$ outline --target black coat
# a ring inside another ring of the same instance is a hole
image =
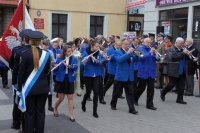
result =
[[[18,84],[20,92],[22,89],[22,85],[24,85],[27,79],[33,70],[34,69],[34,65],[32,51],[31,46],[29,46],[29,48],[24,51],[22,51],[21,56],[19,68]],[[35,83],[32,88],[29,94],[30,95],[48,94],[49,90],[50,71],[50,70],[50,56],[43,70]],[[42,51],[40,48],[37,48],[39,52],[40,57],[41,57]]]
[[[191,60],[187,55],[186,59],[187,65],[186,63],[186,68],[187,70],[186,71],[188,75],[194,75],[197,68],[197,62],[194,62],[192,58]],[[199,55],[199,51],[195,48],[194,47],[194,46],[189,47],[191,48],[186,48],[190,51],[194,49],[196,49],[192,52],[193,56],[198,57]]]
[[[11,56],[9,62],[9,66],[12,70],[12,83],[13,85],[17,84],[18,71],[19,65],[20,52],[23,48],[23,46],[18,46],[12,49],[12,51]]]
[[[181,50],[177,50],[179,49],[173,45],[173,46],[169,48],[166,55],[167,67],[167,75],[173,77],[177,77],[178,79],[179,75],[179,64],[181,59],[184,58],[185,58],[185,53],[184,55],[182,48]]]

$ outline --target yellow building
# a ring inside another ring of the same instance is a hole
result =
[[[64,38],[64,40],[69,41],[76,37],[93,37],[100,34],[106,37],[112,35],[117,35],[121,36],[123,32],[126,32],[127,19],[125,6],[126,2],[125,0],[54,0],[29,0],[30,6],[30,15],[35,26],[37,30],[41,31],[50,38],[58,37],[59,36]]]

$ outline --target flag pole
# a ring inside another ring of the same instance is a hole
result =
[[[23,0],[23,29],[25,29],[25,10],[26,4],[26,0]]]

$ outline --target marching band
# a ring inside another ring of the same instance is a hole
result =
[[[74,106],[74,93],[81,97],[81,91],[86,88],[81,104],[82,111],[86,113],[86,102],[91,99],[91,94],[93,91],[93,116],[98,119],[98,102],[102,104],[107,104],[104,100],[107,91],[113,86],[112,98],[110,104],[112,110],[117,110],[117,100],[121,97],[124,90],[128,106],[128,112],[132,114],[139,114],[135,108],[138,104],[140,97],[147,87],[146,108],[152,110],[158,110],[154,105],[154,89],[156,84],[161,90],[160,98],[164,102],[167,93],[176,87],[177,93],[177,98],[176,102],[180,104],[187,104],[183,99],[184,93],[188,96],[193,95],[194,85],[194,75],[198,69],[199,55],[199,51],[192,45],[194,40],[190,39],[185,40],[179,37],[176,39],[175,44],[171,46],[168,39],[165,43],[165,37],[162,33],[157,36],[158,42],[156,43],[150,36],[144,35],[141,39],[136,37],[132,40],[125,38],[120,41],[119,37],[112,36],[106,39],[102,36],[98,36],[94,39],[78,38],[71,42],[63,43],[63,39],[50,41],[40,32],[25,29],[19,34],[22,38],[22,45],[13,49],[10,61],[10,67],[12,70],[12,83],[14,90],[14,94],[13,121],[12,128],[19,129],[22,123],[22,128],[25,133],[37,132],[44,133],[45,104],[48,97],[48,109],[53,112],[55,117],[59,117],[59,106],[67,94],[69,118],[73,123],[75,121]],[[53,88],[57,95],[57,101],[52,105],[52,100]]]

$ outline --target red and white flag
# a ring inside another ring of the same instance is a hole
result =
[[[21,39],[19,35],[19,34],[23,29],[23,25],[22,23],[24,18],[25,20],[25,27],[26,29],[30,29],[35,30],[29,15],[25,6],[25,14],[23,11],[23,0],[20,0],[18,4],[17,8],[6,30],[3,35],[2,40],[0,44],[0,60],[6,64],[8,67],[9,57],[10,59],[12,49],[17,46],[21,45]],[[25,15],[25,17],[22,16]]]

